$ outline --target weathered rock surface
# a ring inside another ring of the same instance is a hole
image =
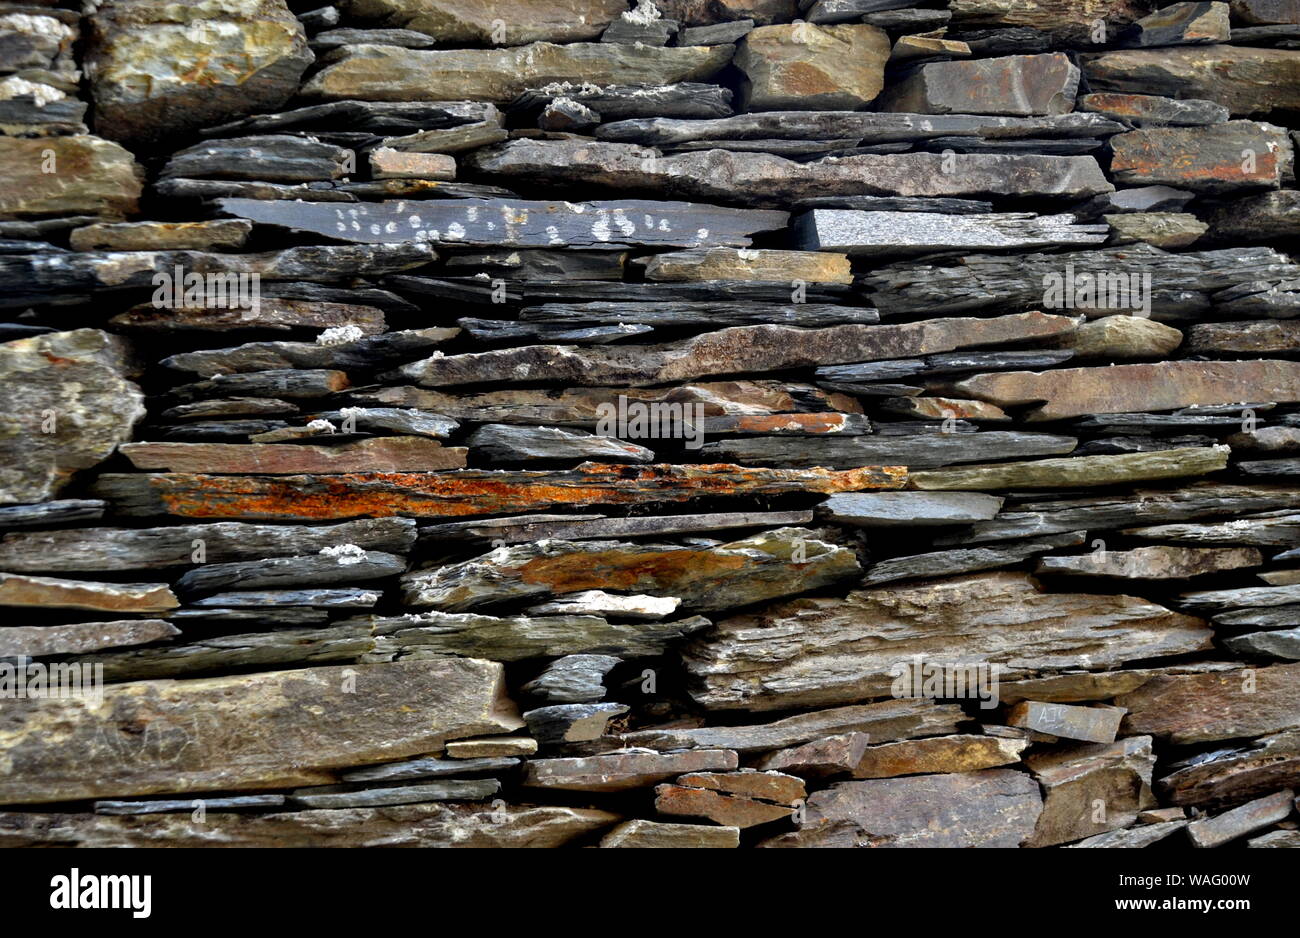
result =
[[[16,574],[0,573],[0,606],[66,608],[118,613],[158,613],[174,608],[179,604],[166,583],[146,583],[126,584],[27,576]]]
[[[890,44],[885,31],[866,25],[839,25],[821,26],[801,24],[763,26],[747,34],[737,49],[735,63],[745,77],[742,93],[742,104],[745,110],[764,111],[783,109],[855,109],[874,100],[884,85],[884,67],[890,53]]]
[[[180,630],[168,622],[160,619],[130,619],[117,621],[80,623],[67,625],[24,626],[10,625],[0,630],[0,657],[39,657],[53,655],[78,654],[108,648],[146,644],[167,639],[180,634]]]
[[[77,697],[12,701],[5,711],[12,738],[0,783],[0,799],[7,803],[34,803],[166,792],[255,789],[329,783],[332,769],[412,755],[438,748],[445,739],[516,729],[522,723],[504,696],[501,665],[487,661],[447,659],[355,667],[353,671],[360,693],[347,693],[341,667],[275,672],[179,682],[144,682],[105,688],[103,709]],[[41,742],[54,724],[82,744],[51,748]],[[121,725],[146,726],[148,731],[125,740]],[[323,722],[311,710],[325,706],[341,718]]]
[[[992,769],[981,772],[932,775],[911,778],[842,782],[809,796],[804,830],[822,828],[844,820],[856,824],[871,847],[1017,847],[1031,836],[1043,805],[1037,784],[1026,774],[1007,769]]]
[[[70,572],[148,570],[211,562],[249,561],[319,552],[323,549],[353,545],[365,550],[404,554],[416,541],[415,521],[398,518],[383,518],[332,525],[261,525],[233,522],[136,529],[106,527],[6,533],[0,540],[0,569],[24,572]]]
[[[1109,142],[1113,152],[1111,170],[1117,182],[1135,185],[1163,184],[1209,194],[1218,194],[1241,188],[1278,188],[1293,172],[1294,154],[1284,128],[1242,120],[1197,128],[1160,128],[1136,130],[1112,137]]]
[[[1171,410],[1189,406],[1243,403],[1262,397],[1279,401],[1300,400],[1300,363],[1277,360],[1256,361],[1198,362],[1184,361],[1055,370],[1044,372],[1004,372],[973,376],[955,383],[961,393],[1005,407],[1041,404],[1025,416],[1029,420],[1049,420],[1097,414]]]
[[[1284,789],[1213,817],[1194,821],[1189,824],[1187,830],[1193,844],[1200,848],[1216,847],[1242,836],[1253,833],[1290,816],[1294,808],[1295,792],[1290,789]]]
[[[403,377],[429,387],[489,382],[518,383],[547,379],[591,386],[617,381],[635,385],[649,385],[754,370],[775,370],[926,354],[997,343],[1013,333],[1019,339],[1052,337],[1074,330],[1076,321],[1068,317],[1026,313],[985,320],[953,319],[892,326],[847,325],[808,330],[781,326],[741,326],[666,345],[593,348],[534,346],[428,359],[398,369]]]
[[[138,469],[182,472],[287,474],[298,473],[371,472],[417,472],[464,468],[467,449],[460,447],[444,447],[437,441],[415,437],[383,437],[329,446],[269,444],[132,443],[120,445],[119,449]]]
[[[166,515],[215,519],[281,520],[331,520],[398,515],[431,518],[454,518],[560,506],[622,505],[683,502],[702,497],[744,497],[798,493],[831,493],[902,486],[907,474],[899,467],[866,467],[847,471],[751,469],[725,465],[609,467],[602,464],[586,463],[568,472],[465,470],[449,473],[362,473],[338,476],[223,476],[194,474],[102,475],[95,486],[125,515],[139,517]]]
[[[1175,98],[1207,99],[1228,107],[1233,115],[1245,115],[1295,107],[1300,98],[1300,75],[1296,74],[1293,52],[1287,50],[1216,44],[1204,46],[1101,52],[1081,55],[1081,66],[1092,90],[1102,92],[1157,94]]]
[[[442,43],[475,45],[488,43],[513,46],[536,41],[567,42],[594,40],[626,6],[621,0],[515,0],[503,3],[496,0],[358,0],[347,4],[349,13],[362,19],[382,22],[386,26],[418,31],[437,38]]]
[[[912,76],[891,86],[880,102],[881,110],[941,114],[1002,114],[1012,116],[1060,115],[1072,111],[1080,77],[1079,71],[1063,53],[1015,56],[967,61],[935,62],[923,65]]]
[[[846,599],[802,598],[719,622],[715,630],[691,642],[683,651],[684,663],[693,680],[692,695],[708,708],[757,710],[845,703],[888,694],[899,679],[906,680],[910,657],[921,656],[930,667],[946,671],[959,665],[999,665],[1003,676],[1065,667],[1108,668],[1122,663],[1208,647],[1210,632],[1201,621],[1132,597],[1041,592],[1028,576],[1015,573],[990,573],[915,586],[853,592]],[[1019,639],[1027,630],[1035,636],[1033,652],[1027,654]]]
[[[525,46],[483,49],[416,50],[369,44],[348,47],[303,85],[303,97],[326,100],[420,101],[435,100],[472,100],[507,104],[528,87],[566,81],[595,84],[634,83],[658,85],[711,78],[732,59],[733,45],[661,48],[615,43],[573,43],[561,45],[537,41]]]
[[[118,444],[129,439],[134,424],[144,416],[143,395],[128,377],[132,372],[128,346],[119,338],[95,329],[78,329],[0,343],[0,464],[0,504],[34,502],[52,498],[70,481],[74,473],[94,466],[107,458]]]
[[[1107,744],[1084,745],[1027,757],[1026,762],[1043,789],[1043,807],[1033,836],[1027,845],[1046,846],[1075,841],[1131,826],[1140,810],[1150,807],[1155,803],[1150,787],[1155,758],[1152,752],[1152,739],[1147,736],[1135,736]]]
[[[5,814],[0,842],[7,846],[60,846],[121,847],[125,846],[340,847],[558,847],[617,823],[621,816],[607,811],[556,806],[507,805],[490,808],[473,805],[422,804],[401,806],[317,810],[248,816],[214,813],[208,816],[209,825],[194,826],[189,813],[135,817],[109,817],[85,814],[46,814],[27,812]]]
[[[1258,566],[1263,562],[1261,553],[1255,548],[1196,548],[1161,545],[1121,551],[1103,551],[1073,556],[1049,556],[1039,560],[1037,574],[1105,577],[1132,580],[1181,579]]]
[[[189,6],[146,0],[115,0],[100,5],[89,21],[89,44],[85,66],[96,102],[96,128],[102,135],[133,144],[153,144],[159,140],[283,105],[296,91],[300,77],[313,60],[302,26],[281,0],[226,0],[221,4]]]
[[[526,787],[591,792],[609,792],[644,787],[687,772],[730,771],[737,767],[736,752],[719,749],[698,749],[693,751],[673,753],[658,753],[638,751],[623,751],[582,758],[533,759],[526,764],[523,783]]]
[[[782,528],[715,547],[697,548],[598,541],[571,542],[548,540],[535,544],[500,548],[480,558],[426,573],[417,572],[402,578],[405,604],[459,612],[482,605],[602,588],[678,598],[686,610],[711,611],[772,599],[820,587],[861,572],[853,551],[819,539],[812,530],[797,528]]]
[[[1300,665],[1275,665],[1268,667],[1215,674],[1157,677],[1130,693],[1117,697],[1114,704],[1128,710],[1123,729],[1130,733],[1148,733],[1177,745],[1265,735],[1300,726],[1300,714],[1295,687],[1300,678]]]
[[[618,825],[601,839],[600,848],[735,848],[739,846],[739,828],[698,824],[667,823],[636,819]]]
[[[81,134],[46,138],[24,138],[0,136],[0,219],[38,218],[43,216],[89,214],[112,220],[135,214],[142,191],[143,171],[136,163],[131,153],[116,143],[94,136]]]

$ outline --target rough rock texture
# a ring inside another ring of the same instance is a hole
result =
[[[952,847],[1109,848],[1177,851],[1297,846],[1294,791],[1300,790],[1300,187],[1300,10],[1294,0],[354,0],[328,5],[282,0],[38,0],[0,8],[0,609],[0,846]],[[1003,861],[980,883],[960,873],[922,884],[934,904],[1034,922],[1048,861],[1025,876]],[[557,862],[563,892],[509,875],[491,882],[552,906],[600,888],[636,912],[637,880],[583,878]]]
[[[75,472],[93,467],[112,454],[118,444],[130,439],[132,428],[145,414],[142,393],[129,378],[128,346],[117,337],[98,330],[86,329],[20,338],[0,345],[0,488],[0,504],[38,502],[54,497],[71,479]]]
[[[741,105],[750,112],[789,109],[856,109],[874,100],[883,87],[884,66],[889,57],[890,45],[885,31],[866,25],[824,25],[801,24],[760,27],[747,34],[737,48],[735,64],[745,75]]]
[[[229,0],[191,5],[149,0],[108,0],[91,17],[85,67],[95,99],[97,130],[101,135],[130,144],[150,144],[262,110],[276,109],[294,95],[303,72],[313,61],[302,26],[281,0]]]

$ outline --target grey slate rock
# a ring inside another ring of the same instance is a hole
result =
[[[551,745],[594,740],[604,735],[609,721],[630,711],[628,705],[612,703],[574,703],[552,705],[525,711],[522,715],[528,726],[529,732],[543,745]]]
[[[861,582],[864,587],[904,580],[946,577],[1012,566],[1030,558],[1060,548],[1077,546],[1086,542],[1086,532],[1076,532],[1020,540],[1004,545],[959,549],[915,555],[895,557],[880,561],[869,567]]]
[[[405,761],[347,770],[341,773],[339,777],[345,783],[380,782],[392,782],[422,778],[439,778],[511,771],[521,761],[517,758],[499,757],[463,759],[450,759],[428,756]]]
[[[321,788],[297,789],[291,793],[288,800],[299,806],[316,809],[352,808],[412,804],[433,801],[478,801],[493,797],[500,789],[500,782],[494,779],[448,780],[417,784],[350,791],[337,789],[341,786],[325,786]]]
[[[801,250],[841,251],[853,256],[877,256],[891,254],[924,253],[952,249],[979,250],[1002,250],[1095,244],[1102,244],[1110,233],[1107,225],[1077,225],[1073,215],[1037,215],[1026,213],[964,215],[815,209],[798,217],[794,224],[794,244]]]
[[[606,675],[622,661],[618,657],[603,655],[569,655],[550,662],[537,677],[522,686],[522,691],[552,703],[594,703],[603,699],[607,692],[603,682]]]
[[[1075,437],[1013,431],[988,431],[976,433],[943,433],[882,439],[873,436],[810,438],[801,441],[797,448],[791,448],[785,439],[759,437],[724,440],[705,444],[700,451],[701,457],[743,464],[791,468],[821,467],[841,469],[870,465],[902,465],[914,470],[933,468],[962,463],[1070,453],[1078,443]]]
[[[99,815],[143,815],[165,813],[192,812],[201,806],[204,811],[230,811],[282,807],[286,801],[286,796],[275,794],[197,797],[192,799],[133,801],[103,800],[94,802],[93,811]]]
[[[246,588],[324,585],[372,580],[400,574],[406,570],[406,560],[401,557],[377,551],[366,551],[346,545],[336,554],[321,553],[310,555],[228,563],[209,563],[190,570],[177,581],[176,590],[187,593],[213,592],[233,586]]]
[[[512,426],[501,424],[490,424],[481,427],[468,438],[467,444],[475,455],[503,463],[586,460],[625,463],[647,463],[655,461],[654,451],[642,446],[620,440],[557,428]]]
[[[883,492],[879,493],[846,493],[831,495],[819,507],[819,511],[837,523],[863,527],[901,527],[962,524],[994,518],[1003,503],[1003,498],[978,493],[956,492]]]

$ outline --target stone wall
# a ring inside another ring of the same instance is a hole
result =
[[[337,8],[277,0],[97,0],[85,8],[0,2],[0,606],[0,845],[862,846],[1300,847],[1293,789],[1300,774],[1300,272],[1292,258],[1300,221],[1294,159],[1300,102],[1300,6],[1292,0],[1161,3],[1146,0],[344,0]]]

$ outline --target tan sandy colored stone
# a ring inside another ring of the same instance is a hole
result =
[[[166,583],[147,583],[127,584],[72,580],[4,573],[0,573],[0,606],[44,608],[66,608],[121,613],[142,613],[161,612],[178,607],[180,603]]]
[[[735,64],[745,75],[746,81],[742,91],[745,109],[752,111],[791,109],[857,109],[874,100],[884,86],[884,66],[890,55],[890,41],[884,31],[875,27],[857,24],[819,26],[807,23],[759,27],[746,35],[737,52]]]

